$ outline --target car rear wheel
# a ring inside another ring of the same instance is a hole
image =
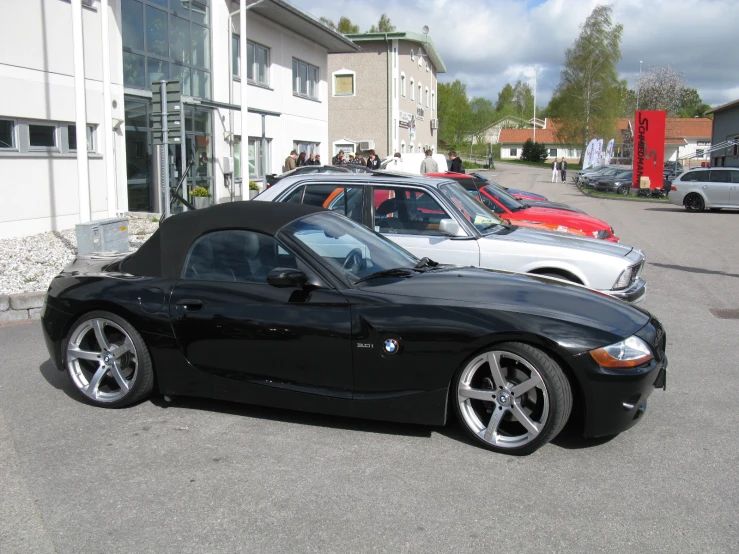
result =
[[[700,212],[704,211],[705,205],[703,198],[699,195],[695,193],[691,193],[685,197],[684,202],[684,206],[688,212]]]
[[[629,195],[630,185],[626,184],[622,184],[624,185],[619,186],[618,191],[617,189],[618,194],[623,195]]]
[[[66,368],[75,387],[88,401],[95,405],[114,408],[129,405],[139,401],[148,396],[153,388],[153,370],[149,352],[139,333],[124,319],[114,314],[103,311],[95,311],[84,316],[73,326],[66,339],[63,352]]]
[[[475,356],[458,372],[453,385],[454,405],[461,424],[475,442],[497,452],[512,454],[529,454],[555,438],[567,422],[572,408],[572,392],[568,381],[559,365],[543,351],[528,344],[511,342],[496,345]]]

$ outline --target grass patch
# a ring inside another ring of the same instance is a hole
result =
[[[463,167],[466,169],[483,169],[487,168],[487,164],[477,164],[479,163],[463,160]]]
[[[534,167],[551,170],[551,166],[552,162],[541,163],[526,161],[517,159],[515,160],[498,160],[499,162],[504,163],[509,163]],[[568,163],[567,171],[581,170],[582,166],[578,163]]]

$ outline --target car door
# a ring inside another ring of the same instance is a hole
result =
[[[710,173],[708,186],[704,189],[707,198],[710,204],[715,205],[729,205],[729,201],[731,184],[731,172],[726,170],[717,170],[711,169]]]
[[[730,170],[732,182],[730,190],[729,204],[734,207],[739,207],[739,170]]]
[[[374,224],[374,229],[420,258],[426,257],[441,263],[478,266],[480,257],[479,247],[474,237],[465,235],[453,237],[446,235],[438,229],[442,219],[451,219],[459,223],[458,219],[447,209],[428,191],[417,187],[389,185],[372,186],[372,212],[371,217]]]
[[[348,302],[340,292],[327,286],[308,266],[270,236],[243,230],[220,230],[202,236],[191,246],[181,278],[177,282],[170,298],[170,317],[176,338],[187,361],[199,371],[231,380],[290,390],[317,391],[334,396],[351,395],[352,377],[350,312]],[[323,285],[309,293],[300,288],[277,288],[267,283],[267,273],[277,267],[299,268]]]

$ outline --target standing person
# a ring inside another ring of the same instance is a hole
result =
[[[344,151],[340,150],[336,156],[332,159],[332,164],[335,165],[342,165],[342,164],[346,163],[344,157]]]
[[[567,166],[568,166],[567,162],[563,157],[560,166],[561,178],[561,182],[564,183],[566,182],[566,178]]]
[[[458,157],[456,151],[452,151],[448,154],[451,161],[451,165],[448,171],[455,173],[460,173],[464,174],[465,172],[461,158]]]
[[[316,155],[312,153],[311,153],[308,159],[305,163],[305,165],[311,166],[316,165],[318,165],[316,161]]]
[[[301,152],[298,158],[297,163],[297,167],[299,167],[307,165],[306,162],[306,154],[305,152]]]
[[[558,180],[560,169],[560,164],[557,159],[558,158],[555,158],[553,163],[552,164],[552,178],[551,182],[555,183],[559,181]]]
[[[314,165],[318,165],[318,166],[322,165],[321,159],[319,154],[316,154],[315,158],[315,162]]]
[[[292,150],[289,156],[285,159],[284,166],[284,171],[286,172],[295,169],[297,166],[297,161],[298,156],[296,151]]]
[[[368,150],[368,156],[369,156],[366,167],[372,170],[376,170],[380,169],[381,163],[379,159],[375,154],[375,150]]]
[[[420,172],[422,175],[432,173],[439,173],[438,163],[432,158],[433,151],[429,149],[425,151],[425,158],[422,162],[420,168]]]

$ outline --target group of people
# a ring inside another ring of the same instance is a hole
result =
[[[367,150],[367,158],[361,155],[356,156],[350,152],[347,160],[344,150],[340,150],[336,156],[332,160],[332,165],[345,165],[347,164],[364,166],[370,169],[380,169],[381,162],[374,150]]]
[[[296,167],[318,165],[323,165],[320,159],[320,155],[311,153],[309,156],[305,152],[301,152],[299,156],[296,150],[292,150],[288,157],[285,160],[284,165],[285,171],[289,171],[295,169]]]
[[[553,170],[551,182],[556,183],[561,179],[561,182],[566,182],[567,162],[563,157],[560,162],[556,157],[552,165],[552,170]]]
[[[420,171],[421,174],[428,174],[439,173],[438,163],[433,159],[433,151],[428,148],[425,152],[425,159],[421,162]],[[449,167],[449,172],[456,173],[465,173],[462,161],[454,150],[448,153],[451,163]],[[396,157],[400,157],[400,154],[396,154]]]

